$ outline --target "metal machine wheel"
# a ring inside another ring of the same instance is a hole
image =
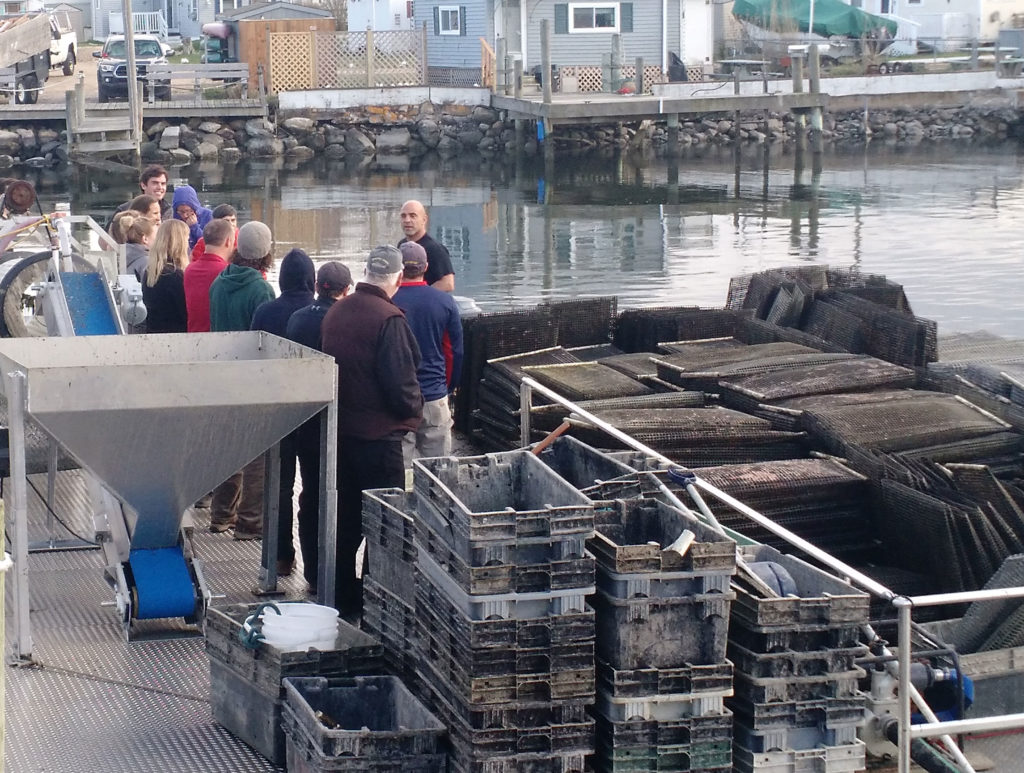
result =
[[[45,282],[47,276],[51,252],[47,250],[25,256],[17,254],[0,264],[0,337],[39,337],[47,335],[46,323],[41,309],[36,308],[30,316],[25,313],[24,299],[27,291],[33,284]],[[72,257],[74,267],[88,269],[88,264],[80,257],[76,255]]]

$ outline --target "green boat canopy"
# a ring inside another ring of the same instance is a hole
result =
[[[764,29],[778,32],[797,31],[807,32],[809,28],[811,2],[814,6],[814,33],[824,37],[839,36],[854,38],[875,37],[884,29],[889,38],[895,37],[897,29],[897,23],[850,6],[841,0],[734,0],[733,15]]]

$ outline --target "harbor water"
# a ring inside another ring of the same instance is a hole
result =
[[[722,306],[731,276],[779,266],[813,263],[858,267],[904,284],[916,314],[939,321],[940,334],[980,330],[1024,338],[1024,157],[1016,144],[927,143],[912,147],[874,142],[865,147],[828,149],[819,155],[790,146],[692,148],[675,160],[652,152],[565,154],[546,165],[540,156],[515,159],[379,157],[290,166],[279,159],[227,167],[216,165],[172,169],[170,181],[192,183],[205,204],[233,203],[241,220],[262,219],[273,228],[278,258],[294,245],[306,249],[316,260],[339,259],[356,269],[371,246],[399,240],[398,210],[405,199],[417,198],[429,207],[431,232],[450,248],[458,279],[457,294],[473,297],[486,312],[551,300],[615,294],[621,307],[664,305]],[[73,210],[105,221],[113,207],[137,191],[131,177],[81,170],[68,176],[46,173],[35,178],[44,204],[70,198]]]

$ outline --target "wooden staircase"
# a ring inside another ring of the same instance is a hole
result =
[[[86,110],[84,95],[84,77],[80,74],[73,90],[66,92],[66,115],[69,153],[72,157],[84,155],[98,155],[102,156],[131,153],[134,160],[138,159],[141,133],[141,117],[133,117],[127,102],[123,107],[105,106],[101,109]]]

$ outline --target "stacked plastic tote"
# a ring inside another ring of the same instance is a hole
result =
[[[824,773],[846,773],[865,770],[864,744],[857,739],[857,730],[864,722],[864,697],[856,688],[863,671],[854,662],[868,653],[860,643],[861,627],[868,622],[869,597],[848,584],[801,561],[764,545],[742,548],[749,567],[775,592],[770,596],[739,580],[729,633],[728,655],[735,665],[734,696],[726,701],[735,714],[734,764],[737,772],[791,773],[808,770]]]
[[[594,591],[594,560],[585,555],[585,541],[594,529],[593,503],[525,450],[479,457],[418,460],[414,466],[414,493],[410,498],[395,490],[364,493],[364,527],[368,539],[369,577],[364,580],[364,627],[383,637],[389,662],[401,669],[429,709],[448,727],[452,773],[511,773],[515,771],[581,772],[594,747],[594,722],[588,711],[595,698],[594,614],[586,605],[586,597]],[[404,544],[396,511],[401,511],[415,535],[412,545]],[[414,554],[413,562],[374,558],[375,553],[395,558]]]
[[[659,501],[636,499],[600,503],[596,512],[596,535],[587,543],[597,562],[597,591],[592,602],[597,616],[597,698],[595,708],[597,737],[594,767],[597,772],[622,773],[629,771],[732,771],[732,715],[724,706],[725,697],[732,694],[732,666],[725,658],[731,600],[730,581],[736,570],[736,544],[708,527]]]

